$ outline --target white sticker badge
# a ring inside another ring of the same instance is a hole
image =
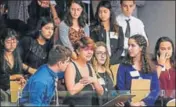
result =
[[[140,75],[138,71],[130,71],[131,78],[132,77],[139,77]]]

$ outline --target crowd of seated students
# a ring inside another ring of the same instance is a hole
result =
[[[47,64],[51,61],[51,57],[49,60],[49,54],[54,46],[57,44],[61,44],[67,47],[71,50],[71,61],[66,64],[63,61],[55,62],[54,66],[61,71],[62,66],[61,62],[65,64],[64,74],[64,78],[61,78],[65,89],[68,93],[63,100],[62,105],[102,105],[104,104],[118,95],[118,91],[131,90],[131,83],[133,79],[147,79],[151,81],[150,92],[145,98],[138,102],[130,102],[132,101],[116,103],[116,106],[148,106],[161,105],[161,100],[163,100],[165,105],[170,100],[175,98],[175,51],[175,47],[172,40],[168,37],[160,37],[156,43],[154,54],[154,58],[149,57],[147,50],[149,43],[148,39],[145,33],[144,26],[142,22],[131,15],[135,7],[135,0],[131,1],[127,1],[121,0],[122,15],[114,16],[110,2],[107,0],[100,1],[97,7],[95,18],[90,27],[87,23],[87,17],[84,5],[81,0],[71,0],[68,5],[67,11],[64,16],[63,20],[59,19],[51,1],[33,0],[29,6],[29,13],[28,26],[31,26],[29,30],[23,36],[18,39],[18,32],[8,27],[7,23],[0,23],[0,78],[1,100],[4,101],[10,101],[10,81],[16,81],[23,87],[27,80],[36,76],[39,76],[38,72],[42,73],[42,69],[37,69],[41,66]],[[52,96],[51,92],[44,105],[49,105],[54,94],[55,84],[53,79],[52,83],[46,87],[52,87]],[[46,99],[38,97],[39,102],[35,102],[36,105],[43,105],[41,101]],[[126,30],[129,24],[131,28],[129,35]],[[127,18],[131,20],[127,23],[125,21]],[[138,24],[137,28],[133,27],[136,23]],[[55,34],[57,34],[58,38],[54,38]],[[0,22],[6,22],[2,19]],[[33,103],[31,100],[27,103]],[[135,86],[139,88],[143,86]],[[35,87],[32,88],[35,92]],[[130,12],[127,11],[129,7]],[[28,81],[27,84],[31,84]],[[35,97],[32,98],[34,101]]]

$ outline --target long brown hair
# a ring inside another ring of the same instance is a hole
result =
[[[147,41],[144,36],[137,34],[132,36],[128,39],[134,39],[135,41],[142,49],[141,60],[142,58],[141,62],[142,66],[141,64],[141,70],[143,73],[147,73],[151,72],[155,70],[155,67],[151,60],[150,56],[149,55],[148,50]],[[132,60],[133,58],[129,56],[129,52],[126,57],[126,59],[124,63],[129,64],[133,64],[133,60]]]
[[[106,71],[112,80],[113,80],[112,72],[111,71],[109,67],[110,63],[110,59],[107,48],[104,42],[98,41],[100,42],[96,42],[96,47],[95,51],[98,47],[102,46],[105,47],[106,51],[106,60],[104,64],[103,65],[104,69],[105,67],[105,73]],[[98,74],[97,65],[98,64],[97,59],[94,51],[94,54],[91,60],[92,65],[94,70],[95,70],[96,75],[99,77],[102,77]]]

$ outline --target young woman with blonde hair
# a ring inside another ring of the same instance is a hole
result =
[[[102,86],[104,88],[104,92],[103,96],[100,96],[98,100],[99,105],[101,105],[105,103],[112,98],[112,94],[111,96],[112,91],[114,91],[113,83],[114,77],[113,79],[113,74],[109,67],[110,59],[106,45],[104,42],[98,42],[97,41],[96,46],[93,57],[92,58],[91,62],[97,76],[99,82]]]

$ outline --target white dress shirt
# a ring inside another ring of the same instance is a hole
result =
[[[130,36],[132,36],[136,34],[139,34],[145,37],[148,42],[148,39],[145,32],[144,27],[144,26],[143,22],[139,19],[135,17],[132,16],[128,17],[127,17],[122,14],[121,14],[117,16],[116,19],[116,20],[119,26],[120,25],[121,26],[123,31],[124,35],[125,36],[125,34],[127,26],[126,20],[130,19],[129,23],[130,25]],[[124,37],[124,49],[127,49],[128,47],[128,38],[126,38],[128,37]],[[124,56],[124,52],[123,51],[122,56]]]

